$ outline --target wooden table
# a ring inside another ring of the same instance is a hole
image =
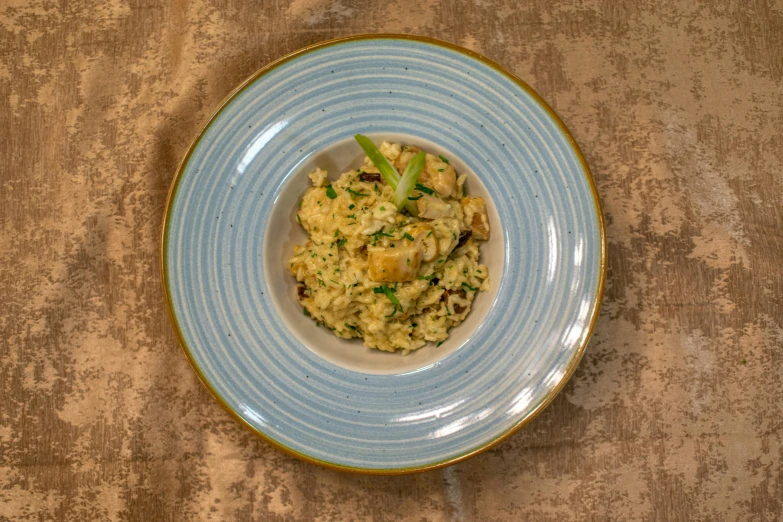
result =
[[[263,2],[147,1],[60,2],[5,0],[0,13],[0,520],[275,520],[392,521],[779,520],[783,515],[783,44],[783,3],[770,0],[721,2],[586,0],[577,2],[285,0]],[[451,41],[487,55],[528,81],[559,113],[577,138],[596,176],[608,223],[609,265],[606,295],[597,328],[578,372],[552,405],[527,427],[490,452],[444,470],[403,477],[356,476],[322,469],[279,453],[235,423],[198,382],[176,342],[163,305],[158,266],[160,222],[167,189],[187,145],[218,103],[242,80],[268,62],[305,45],[338,36],[366,32],[416,33]]]

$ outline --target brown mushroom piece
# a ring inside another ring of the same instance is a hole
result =
[[[483,198],[479,197],[467,196],[460,200],[465,217],[465,221],[470,227],[473,238],[478,240],[487,241],[490,237],[490,230],[486,204]]]
[[[427,153],[425,167],[419,178],[419,183],[430,187],[443,197],[449,197],[455,195],[456,183],[456,173],[453,167],[443,161],[438,157]]]
[[[453,210],[449,204],[435,196],[422,194],[421,198],[417,200],[418,217],[425,219],[429,219],[433,220],[445,217],[453,213]]]
[[[454,313],[459,314],[463,312],[467,307],[462,305],[457,302],[452,302],[451,296],[455,296],[461,300],[466,300],[467,296],[465,290],[461,289],[453,290],[449,289],[444,291],[443,295],[441,296],[441,300],[447,303],[447,304],[451,302]]]
[[[411,244],[419,249],[423,261],[428,262],[432,261],[438,256],[439,250],[438,241],[432,226],[426,223],[417,223],[407,227],[404,231],[407,235],[413,238],[413,240],[406,238],[404,240],[407,245]]]
[[[414,280],[417,276],[421,263],[421,253],[416,246],[399,246],[392,248],[373,250],[368,251],[368,263],[370,279],[376,282],[405,282]]]
[[[359,176],[360,181],[365,182],[381,182],[381,177],[380,173],[373,173],[361,172]]]

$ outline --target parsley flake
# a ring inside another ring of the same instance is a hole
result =
[[[353,197],[366,197],[369,195],[364,193],[355,191],[347,188],[345,190]]]
[[[434,191],[428,187],[425,186],[418,183],[415,185],[415,189],[426,194],[430,195],[434,194]]]

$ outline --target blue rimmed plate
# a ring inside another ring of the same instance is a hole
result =
[[[336,468],[373,473],[408,473],[451,464],[491,447],[531,419],[547,405],[574,372],[597,316],[605,278],[605,240],[600,206],[592,177],[574,140],[551,109],[526,84],[487,59],[453,45],[424,38],[398,35],[370,35],[338,39],[309,47],[274,62],[254,75],[228,98],[193,142],[172,184],[164,220],[162,244],[163,285],[172,322],[193,368],[218,401],[247,427],[276,446],[309,461]],[[460,170],[476,176],[472,189],[491,200],[494,240],[482,250],[483,262],[490,264],[493,289],[474,310],[475,324],[457,327],[452,343],[404,358],[362,348],[360,344],[335,345],[332,334],[299,317],[290,276],[283,269],[289,246],[301,239],[293,220],[295,202],[307,187],[307,169],[327,161],[337,175],[358,153],[349,140],[357,132],[377,137],[409,137],[454,157]]]

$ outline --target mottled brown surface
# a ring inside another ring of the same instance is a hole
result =
[[[232,1],[4,1],[0,10],[0,520],[435,520],[779,520],[783,515],[783,276],[783,2],[756,0],[726,2],[585,0],[576,2],[455,1],[279,0],[252,6]],[[295,461],[257,440],[229,417],[198,382],[177,345],[163,305],[158,264],[160,220],[170,180],[190,140],[221,99],[248,75],[273,59],[311,43],[346,34],[377,31],[418,33],[460,44],[490,56],[525,79],[556,108],[579,141],[596,176],[608,223],[609,267],[605,302],[595,333],[577,373],[555,402],[526,428],[489,452],[447,469],[406,477],[353,476]]]

